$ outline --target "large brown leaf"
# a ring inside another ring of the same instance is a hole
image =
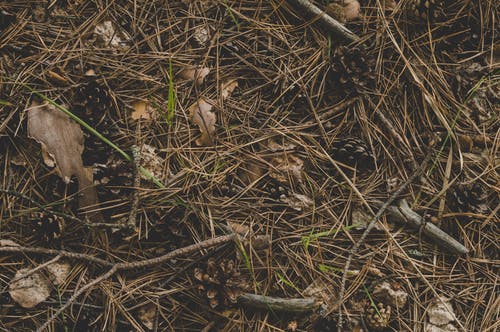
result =
[[[80,209],[95,209],[98,205],[98,200],[96,191],[93,185],[92,172],[84,168],[81,155],[83,151],[84,136],[80,126],[51,104],[41,104],[34,100],[28,111],[28,130],[29,136],[37,141],[41,144],[45,162],[49,166],[55,166],[57,172],[67,184],[73,175],[77,177],[81,194],[79,198],[79,205]],[[87,215],[93,219],[100,218],[100,214],[94,212]]]

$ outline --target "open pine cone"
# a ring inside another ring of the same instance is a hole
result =
[[[350,166],[356,166],[361,169],[368,169],[373,167],[374,162],[374,158],[368,147],[364,141],[358,138],[352,137],[347,137],[335,141],[332,148],[330,153],[332,158]]]
[[[365,314],[365,324],[369,327],[371,331],[382,331],[386,330],[389,324],[391,317],[391,307],[387,305],[387,306],[382,303],[377,303],[377,310],[371,305],[366,309]]]
[[[487,203],[488,197],[488,193],[478,182],[466,184],[467,183],[461,183],[454,186],[451,190],[451,198],[452,202],[451,206],[453,210],[462,212],[480,214],[484,215],[488,213],[488,207]]]
[[[442,0],[412,0],[408,2],[408,7],[410,15],[415,18],[422,21],[426,21],[427,19],[431,20],[435,20],[439,15],[442,5]]]
[[[240,289],[244,286],[244,282],[241,278],[241,274],[237,270],[234,260],[224,259],[220,262],[216,262],[215,258],[210,258],[205,269],[196,268],[194,272],[194,276],[200,283],[198,289],[203,292],[208,300],[211,307],[215,308],[218,306],[227,306],[236,303]]]
[[[374,69],[376,60],[368,54],[366,49],[360,45],[352,47],[341,46],[336,49],[333,57],[329,75],[330,76],[330,80],[340,85],[341,88],[347,92],[361,94],[370,90],[376,85]]]

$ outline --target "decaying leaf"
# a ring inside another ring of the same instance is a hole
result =
[[[277,157],[276,157],[271,160],[271,165],[274,165],[270,169],[270,176],[276,180],[283,183],[287,183],[290,176],[300,182],[304,181],[303,180],[303,167],[304,163],[301,159],[297,157],[292,154],[289,154]]]
[[[343,5],[344,3],[344,9],[345,17],[347,21],[351,21],[354,20],[359,17],[360,13],[360,3],[356,0],[344,0]]]
[[[110,47],[116,49],[122,49],[126,47],[128,38],[123,32],[117,31],[111,21],[105,21],[95,26],[94,30],[94,34],[96,41],[97,46],[102,47]]]
[[[194,81],[197,86],[198,86],[202,85],[206,76],[210,73],[210,69],[207,67],[187,67],[182,70],[179,74],[179,75],[182,79],[190,81]]]
[[[313,200],[306,196],[301,194],[299,194],[295,193],[291,195],[280,199],[282,202],[286,203],[292,208],[297,211],[301,211],[306,208],[310,207],[314,204]]]
[[[9,293],[14,301],[24,308],[31,308],[44,301],[50,296],[50,292],[54,285],[59,285],[65,280],[71,269],[71,266],[67,263],[56,262],[46,266],[43,271],[37,271],[33,272],[30,268],[25,268],[18,270],[9,285]]]
[[[200,146],[210,146],[214,144],[216,116],[212,111],[212,105],[202,98],[200,98],[197,102],[192,105],[189,110],[191,119],[193,123],[199,126],[201,133],[201,137],[196,140],[196,144]]]
[[[211,102],[201,96],[189,109],[191,121],[195,124],[199,126],[201,133],[201,137],[195,141],[198,146],[211,146],[214,144],[215,136],[215,131],[216,115],[212,111],[213,106]],[[229,96],[238,85],[237,79],[233,79],[224,82],[221,86],[221,95],[223,100],[229,97]]]
[[[32,273],[25,277],[22,277],[25,275],[31,270],[27,268],[17,270],[14,279],[17,279],[9,285],[9,293],[14,301],[24,308],[31,308],[44,301],[50,296],[50,281],[46,278],[41,273],[37,272]]]
[[[193,37],[197,44],[201,47],[206,47],[208,42],[210,39],[210,30],[203,26],[198,26],[200,27],[196,27],[193,31]]]
[[[131,117],[133,120],[137,120],[141,119],[146,120],[154,120],[156,117],[156,113],[155,109],[151,106],[149,102],[141,101],[137,101],[132,104],[133,112],[131,113]]]
[[[158,155],[155,148],[145,143],[141,148],[141,166],[150,172],[155,178],[160,179],[164,178],[163,174],[164,166],[164,159],[159,156]],[[141,177],[146,180],[150,180],[145,175],[141,173]]]
[[[86,170],[83,165],[82,156],[84,139],[82,130],[78,124],[70,119],[68,116],[51,104],[41,104],[36,101],[33,101],[28,111],[28,132],[30,137],[34,139],[42,145],[42,149],[46,155],[44,159],[51,155],[50,160],[55,161],[56,171],[65,183],[69,183],[73,175],[77,177],[80,190],[82,194],[79,200],[79,204],[80,208],[92,207],[95,208],[98,204],[97,194],[92,179],[92,171]],[[99,217],[99,213],[89,213],[89,217]]]
[[[304,290],[302,295],[305,297],[313,297],[319,300],[323,301],[323,306],[324,311],[328,311],[333,310],[337,307],[337,297],[334,291],[331,286],[319,278],[315,280]]]
[[[291,151],[295,150],[297,146],[295,144],[291,143],[286,143],[280,144],[275,141],[276,140],[270,139],[269,139],[267,143],[267,148],[272,152],[280,152]]]
[[[356,225],[356,229],[366,229],[366,228],[372,219],[373,218],[371,214],[367,212],[364,208],[360,206],[356,206],[355,208],[354,206],[351,215],[351,225]],[[375,229],[379,230],[383,229],[382,228],[378,222],[377,222],[374,227]]]
[[[438,297],[440,298],[435,298],[429,305],[427,309],[427,314],[428,322],[433,325],[439,326],[443,326],[449,324],[455,320],[455,316],[451,302],[449,298],[442,296]]]
[[[407,301],[408,295],[404,289],[395,287],[388,282],[384,281],[375,285],[375,286],[372,292],[373,297],[379,301],[389,305],[393,308],[403,308]]]
[[[239,176],[241,180],[244,184],[249,185],[255,182],[261,178],[265,172],[265,165],[257,161],[249,160],[242,165],[239,169]]]
[[[141,322],[144,326],[150,330],[152,330],[154,327],[155,318],[156,314],[156,307],[154,304],[150,303],[141,307],[138,312],[138,317]]]
[[[251,234],[251,229],[249,226],[233,222],[228,222],[228,228],[233,232],[238,234],[242,236],[246,236],[250,234]]]
[[[232,93],[237,86],[238,88],[238,83],[237,79],[232,79],[222,83],[221,88],[221,95],[223,100],[227,99]]]
[[[71,270],[71,266],[67,263],[55,262],[56,263],[49,264],[46,268],[47,271],[50,278],[50,279],[54,285],[58,285],[62,284],[68,275]]]

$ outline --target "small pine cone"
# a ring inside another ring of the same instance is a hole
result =
[[[432,21],[439,17],[439,13],[442,6],[442,0],[412,0],[408,2],[408,7],[410,15],[415,18],[422,21],[426,21],[428,19]]]
[[[368,327],[373,331],[382,331],[386,330],[388,326],[391,319],[391,307],[387,306],[382,303],[377,303],[377,309],[370,305],[365,312],[365,322]]]
[[[374,69],[376,60],[368,54],[366,48],[359,46],[349,47],[341,46],[336,49],[333,57],[329,75],[329,80],[339,84],[344,90],[358,94],[366,92],[374,87],[376,83]]]
[[[290,196],[290,192],[289,188],[285,185],[281,183],[274,179],[271,179],[265,184],[264,189],[268,193],[270,198],[276,200],[278,200],[286,198]]]
[[[113,106],[113,101],[110,95],[107,87],[98,82],[97,77],[92,70],[85,75],[82,83],[77,90],[75,95],[77,104],[78,104],[84,107],[87,113],[98,113],[102,114]]]
[[[214,308],[220,305],[227,306],[236,303],[240,288],[244,285],[240,274],[237,270],[233,260],[223,259],[219,264],[212,258],[210,258],[205,269],[197,268],[194,271],[194,277],[200,284],[198,289],[205,293],[205,297],[209,300],[210,307]]]
[[[54,240],[59,238],[64,227],[64,218],[56,216],[43,212],[37,213],[37,218],[33,222],[33,233],[39,238],[45,242],[51,242]]]
[[[348,165],[353,166],[357,166],[362,169],[368,169],[373,167],[374,163],[374,158],[368,147],[363,140],[353,137],[348,137],[336,141],[333,145],[331,152],[332,158]]]
[[[112,197],[128,195],[132,191],[133,183],[133,170],[131,164],[125,161],[120,160],[116,160],[112,157],[104,164],[99,164],[94,167],[94,184],[96,184],[99,195],[107,200],[112,200]]]
[[[488,213],[488,204],[487,206],[488,193],[478,182],[467,184],[461,183],[454,186],[451,190],[451,196],[452,202],[451,206],[453,210],[458,211],[470,213],[480,214],[484,215]]]

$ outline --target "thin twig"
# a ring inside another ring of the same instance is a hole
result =
[[[108,271],[87,284],[75,292],[67,302],[62,306],[50,317],[47,320],[41,327],[36,330],[39,332],[44,331],[51,323],[83,293],[88,289],[102,281],[107,279],[114,275],[118,271],[123,270],[127,270],[146,267],[154,265],[158,265],[178,257],[221,244],[232,241],[237,238],[237,234],[230,234],[206,240],[202,242],[178,249],[159,257],[133,262],[128,262],[112,264],[112,267]],[[58,252],[58,254],[64,255],[62,251],[54,250],[51,252]],[[21,248],[23,247],[6,247],[8,249]],[[110,265],[107,261],[105,265]],[[0,247],[0,250],[5,248]],[[48,253],[48,250],[43,253]]]
[[[337,326],[339,332],[341,332],[343,323],[342,320],[342,306],[345,290],[348,272],[351,263],[354,256],[370,232],[374,227],[379,219],[386,210],[411,183],[422,173],[432,154],[429,152],[419,168],[417,168],[409,178],[397,189],[381,207],[369,223],[358,241],[354,244],[350,250],[343,272],[339,296],[339,300],[338,313],[339,317]]]
[[[319,307],[322,303],[316,298],[279,298],[247,293],[243,293],[238,296],[237,300],[240,305],[261,309],[265,309],[271,311],[285,312],[302,313],[309,312]]]
[[[354,42],[359,40],[358,36],[352,32],[339,22],[327,14],[322,10],[308,0],[289,0],[289,2],[293,3],[307,14],[316,18],[317,18],[318,22],[338,36],[348,42]]]

